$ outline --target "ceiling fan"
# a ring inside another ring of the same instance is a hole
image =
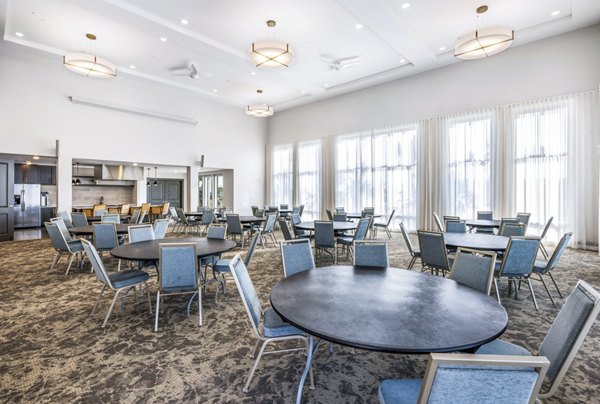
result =
[[[321,60],[328,65],[329,69],[337,71],[344,70],[350,68],[355,67],[360,64],[362,61],[360,56],[353,56],[342,58],[336,59],[332,57],[325,55],[320,55]]]
[[[191,64],[187,67],[183,68],[173,69],[169,72],[171,72],[171,76],[187,76],[193,79],[197,79],[199,76],[198,69],[197,69],[195,64],[193,63],[189,63]]]

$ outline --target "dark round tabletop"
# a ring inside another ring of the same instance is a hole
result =
[[[499,220],[492,220],[474,219],[470,219],[472,220],[467,220],[465,221],[467,226],[473,227],[488,228],[499,228],[500,226],[501,221]]]
[[[159,244],[195,242],[197,242],[197,256],[201,257],[219,254],[230,250],[236,246],[235,242],[231,240],[219,239],[195,238],[176,238],[174,239],[167,239],[155,240],[124,244],[114,248],[110,251],[111,255],[117,258],[122,259],[138,261],[158,261],[159,257]]]
[[[102,220],[102,216],[88,216],[87,219],[88,222],[99,222]],[[132,216],[128,215],[120,215],[120,217],[121,221],[126,220],[130,220],[128,219]]]
[[[200,217],[203,215],[203,212],[184,212],[184,214],[185,216]]]
[[[90,225],[86,226],[72,227],[69,231],[74,234],[77,235],[93,235],[93,225]],[[116,228],[117,234],[126,234],[128,233],[128,229],[129,227],[135,225],[133,224],[116,224]]]
[[[509,238],[507,237],[489,234],[475,233],[444,233],[444,238],[446,246],[451,247],[462,247],[479,250],[500,251],[505,251],[507,247]]]
[[[503,307],[493,298],[449,279],[396,268],[378,269],[347,266],[333,266],[314,269],[295,274],[277,283],[271,293],[271,305],[282,318],[311,335],[330,341],[355,347],[379,351],[406,353],[448,352],[474,348],[498,338],[507,328],[508,316]]]
[[[360,219],[362,218],[362,214],[360,213],[348,213],[347,216],[347,218],[352,219]],[[381,214],[374,214],[370,216],[373,216],[374,218],[378,218],[382,216]]]
[[[357,222],[341,222],[333,221],[334,231],[341,231],[354,230],[357,226]],[[297,228],[303,230],[314,231],[314,222],[302,222],[294,226]]]
[[[266,217],[246,216],[240,216],[240,222],[243,224],[254,223],[258,223],[266,220]],[[227,222],[226,218],[220,218],[219,221],[223,222]]]

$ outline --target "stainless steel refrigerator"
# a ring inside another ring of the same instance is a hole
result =
[[[40,202],[41,186],[38,184],[14,184],[14,228],[33,227],[38,227],[41,225],[40,218]]]

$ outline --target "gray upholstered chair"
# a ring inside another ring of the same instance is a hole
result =
[[[508,224],[514,225],[518,225],[520,224],[519,219],[515,218],[501,218],[500,226],[499,227],[498,233],[499,235],[502,231],[504,226]]]
[[[357,266],[372,267],[385,268],[389,266],[387,243],[386,241],[376,240],[361,240],[353,242],[353,265]]]
[[[392,210],[392,212],[388,218],[387,222],[381,223],[376,221],[373,225],[374,231],[374,235],[376,238],[378,229],[381,229],[385,231],[389,239],[391,239],[392,235],[389,228],[391,224],[393,218],[395,214],[395,210]]]
[[[241,298],[249,318],[252,330],[257,340],[255,347],[252,354],[254,356],[259,345],[262,341],[262,345],[243,389],[244,392],[248,392],[251,381],[262,356],[265,352],[266,346],[277,341],[301,340],[306,346],[305,348],[291,348],[287,347],[281,350],[272,350],[267,353],[285,352],[303,350],[308,351],[309,347],[308,339],[301,330],[284,321],[271,307],[263,311],[260,301],[246,267],[239,254],[233,258],[229,264],[230,270],[233,276]],[[310,376],[311,388],[314,388],[313,378],[311,369]],[[262,319],[262,330],[260,328]]]
[[[553,217],[550,217],[545,225],[541,235],[540,236],[540,250],[545,259],[547,260],[549,256],[548,252],[543,244],[543,241],[553,221]]]
[[[443,215],[442,220],[443,218],[443,223],[446,223],[448,221],[459,221],[461,220],[459,216],[447,215]]]
[[[326,212],[328,220],[333,221],[334,219],[334,217],[330,209],[326,209]]]
[[[252,215],[255,216],[256,216],[256,211],[259,209],[258,206],[251,206]]]
[[[338,214],[346,213],[344,207],[335,207],[335,213]]]
[[[533,273],[537,275],[542,283],[553,305],[555,304],[554,300],[542,275],[548,275],[552,281],[560,297],[564,298],[552,274],[553,269],[554,270],[571,239],[573,234],[572,231],[564,234],[555,249],[549,261],[540,261],[536,260],[533,267]]]
[[[500,227],[498,235],[508,237],[520,237],[525,236],[526,228],[525,224],[517,223],[505,223]]]
[[[83,257],[82,254],[84,250],[80,239],[76,240],[72,240],[69,235],[69,240],[66,239],[64,234],[60,229],[58,220],[53,222],[45,223],[45,227],[52,242],[53,247],[56,252],[56,254],[49,270],[52,271],[62,255],[66,253],[70,255],[69,262],[65,274],[68,275],[73,262],[76,256],[80,256],[80,261]],[[64,225],[61,218],[60,222]]]
[[[544,356],[551,362],[546,375],[549,382],[540,393],[540,399],[550,398],[556,391],[600,311],[600,293],[593,288],[583,280],[579,280],[576,286],[568,297],[547,333],[538,350],[537,355]],[[530,355],[529,351],[517,345],[498,339],[480,347],[476,353],[486,355]]]
[[[63,220],[67,228],[70,229],[72,226],[73,228],[72,219],[69,213],[65,211],[60,211],[58,214]]]
[[[204,228],[201,233],[206,233],[208,229],[209,226],[215,221],[215,217],[213,211],[211,210],[203,210],[200,224],[205,227]]]
[[[477,214],[477,219],[480,220],[493,220],[493,212],[491,211],[478,211]],[[493,234],[495,230],[491,227],[475,227],[476,233]]]
[[[333,220],[331,221],[340,222],[346,222],[347,220],[347,214],[345,213],[337,214],[337,213],[333,215]]]
[[[164,239],[169,225],[169,219],[156,219],[153,224],[153,229],[155,237],[155,239]]]
[[[135,209],[132,214],[129,221],[130,224],[138,224],[139,219],[141,212],[141,210],[139,209]]]
[[[419,230],[417,231],[419,242],[421,255],[422,271],[430,270],[433,275],[434,273],[439,274],[440,270],[443,276],[450,271],[450,265],[444,239],[444,236],[442,232],[432,232]]]
[[[206,239],[218,239],[222,240],[226,238],[227,232],[227,224],[220,224],[212,223],[208,228],[206,234]],[[220,253],[219,255],[213,255],[207,256],[200,258],[200,265],[204,267],[204,279],[206,282],[207,267],[214,264],[220,257]]]
[[[368,215],[373,216],[375,213],[375,208],[373,207],[364,207],[361,213],[361,218],[366,218],[367,216]]]
[[[518,289],[517,281],[527,282],[536,310],[539,310],[537,302],[531,282],[530,275],[532,273],[533,267],[539,246],[539,238],[511,237],[509,242],[501,264],[496,264],[497,269],[495,273],[494,283],[498,301],[501,303],[498,289],[497,280],[503,278],[507,278],[509,282],[509,292],[511,283],[514,285],[515,297],[518,297]]]
[[[89,225],[89,223],[87,219],[87,216],[82,212],[73,212],[71,215],[73,227],[80,227]]]
[[[292,226],[293,231],[296,238],[310,238],[313,236],[312,235],[304,230],[300,229],[299,229],[295,226],[302,222],[299,214],[294,214],[294,212],[291,216]]]
[[[143,225],[131,226],[128,227],[128,234],[129,242],[132,243],[152,240],[156,239],[153,228],[152,224],[141,224]]]
[[[111,250],[119,245],[119,241],[116,229],[115,223],[111,222],[101,222],[97,223],[93,223],[93,243],[101,258],[102,258],[102,253]],[[119,258],[118,263],[118,269],[120,272],[121,265],[121,261]]]
[[[116,213],[118,214],[105,214],[101,216],[101,221],[104,222],[109,222],[117,224],[119,224],[121,223],[120,214]]]
[[[441,220],[440,219],[438,214],[436,213],[438,212],[433,212],[433,214],[434,220],[439,232],[443,232],[445,231]]]
[[[267,219],[264,226],[261,230],[261,236],[260,241],[262,246],[265,247],[265,242],[268,236],[275,246],[277,242],[274,234],[274,230],[278,214],[276,213],[270,213],[267,215]]]
[[[356,230],[352,236],[345,236],[337,238],[337,242],[338,246],[341,246],[346,253],[347,258],[353,257],[353,242],[358,241],[365,240],[368,232],[371,221],[371,217],[367,217],[359,220]]]
[[[104,215],[109,214],[109,213],[108,209],[98,208],[93,210],[93,216],[96,217],[100,217]]]
[[[530,213],[518,212],[516,216],[520,223],[524,224],[527,228],[531,215]]]
[[[314,243],[315,261],[316,261],[320,252],[325,252],[331,255],[334,260],[334,265],[337,265],[337,260],[338,256],[337,251],[337,244],[334,232],[333,222],[329,221],[314,221],[314,227],[315,231],[314,238]]]
[[[285,278],[296,273],[315,268],[315,264],[312,252],[312,248],[309,239],[299,239],[295,240],[285,241],[280,242],[280,247],[283,266],[283,274]]]
[[[535,403],[549,364],[548,360],[542,356],[537,357],[512,355],[511,356],[431,353],[424,379],[395,379],[382,381],[379,386],[378,394],[379,404],[402,404],[417,403],[422,404],[455,403],[468,404],[491,403]]]
[[[466,223],[464,220],[446,220],[445,222],[445,226],[446,232],[451,233],[465,233],[467,232],[467,228]]]
[[[401,221],[400,226],[401,232],[404,239],[409,252],[411,256],[411,260],[407,268],[408,270],[412,269],[417,259],[421,257],[421,254],[419,249],[415,249],[413,246],[408,234],[407,230],[406,230],[404,225]]]
[[[226,219],[227,223],[227,235],[233,238],[239,237],[241,246],[243,248],[245,243],[246,237],[250,230],[242,226],[240,219],[239,214],[228,214]]]
[[[152,313],[149,289],[147,283],[149,276],[147,273],[139,270],[131,269],[110,274],[108,274],[94,246],[88,240],[82,240],[82,244],[98,280],[104,285],[92,310],[91,315],[93,315],[97,307],[104,292],[107,288],[114,291],[114,295],[109,309],[101,327],[105,327],[119,295],[124,290],[128,290],[139,285],[145,285],[150,315]]]
[[[459,247],[454,257],[450,278],[461,284],[465,285],[488,295],[490,294],[491,286],[493,281],[496,258],[496,254],[492,252],[486,252]]]
[[[154,332],[158,331],[159,308],[161,298],[167,295],[188,294],[193,294],[198,296],[198,325],[202,326],[202,306],[201,283],[199,278],[198,265],[196,250],[197,244],[194,242],[190,243],[171,243],[159,245],[158,284],[159,288],[157,292],[156,299],[155,319]]]
[[[301,206],[294,206],[292,210],[292,214],[297,214],[295,215],[301,216],[302,208]]]
[[[287,221],[282,217],[281,216],[278,220],[281,231],[285,241],[293,240],[294,238],[288,225]]]

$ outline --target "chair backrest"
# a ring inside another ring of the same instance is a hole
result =
[[[531,215],[530,213],[518,212],[520,213],[517,213],[516,217],[519,221],[521,223],[527,226]]]
[[[300,210],[299,213],[300,217],[303,213],[303,212],[305,205],[303,205],[303,204],[299,206]]]
[[[128,228],[128,232],[129,242],[131,243],[152,240],[156,239],[152,225],[148,224],[144,225],[131,226]]]
[[[225,239],[227,233],[228,225],[226,224],[212,224],[208,227],[207,232],[207,238],[210,239]]]
[[[335,213],[338,214],[346,213],[344,207],[335,207]]]
[[[169,211],[170,206],[170,202],[163,202],[162,209],[161,208],[161,213],[163,216],[167,214]]]
[[[256,216],[256,210],[258,210],[258,206],[251,206],[252,214],[254,216]]]
[[[101,216],[101,221],[104,222],[108,222],[118,224],[120,224],[120,214],[105,214]]]
[[[141,210],[139,209],[135,209],[131,215],[129,223],[133,224],[137,224],[140,216]]]
[[[178,215],[175,207],[170,207],[169,210],[170,216],[175,220],[179,220]]]
[[[448,221],[459,221],[461,220],[459,216],[455,216],[445,215],[443,217],[443,221],[444,223]]]
[[[503,225],[508,224],[520,224],[520,222],[518,218],[501,218],[500,228],[502,228]]]
[[[444,228],[440,219],[437,213],[438,212],[433,212],[433,214],[434,220],[438,229],[438,231],[443,232],[444,232]]]
[[[426,370],[419,397],[418,404],[461,403],[478,403],[482,402],[497,403],[525,403],[534,404],[548,367],[548,360],[541,356],[483,355],[459,354],[442,354],[432,353]]]
[[[389,265],[387,243],[386,241],[376,240],[361,240],[353,242],[353,265],[357,266],[378,267],[388,267]]]
[[[297,224],[301,223],[301,219],[299,214],[292,214],[291,217],[293,228],[294,233],[296,236],[300,236],[305,234],[305,231],[301,229],[297,229],[296,226]]]
[[[478,211],[477,214],[477,219],[482,220],[493,220],[493,212],[491,211]]]
[[[169,243],[159,244],[159,252],[158,281],[161,292],[166,293],[176,293],[194,290],[199,288],[198,261],[196,252],[197,244],[193,242],[191,243]]]
[[[82,212],[73,212],[71,215],[72,219],[72,223],[74,227],[77,227],[86,226],[89,224],[87,218],[87,216]]]
[[[559,242],[554,251],[548,262],[546,267],[546,271],[550,271],[554,269],[558,263],[559,260],[569,243],[571,239],[573,234],[572,232],[567,232],[569,233],[565,233]]]
[[[287,210],[289,206],[288,204],[280,204],[279,207],[280,210]]]
[[[548,357],[550,364],[547,375],[552,385],[541,395],[546,398],[553,394],[564,376],[600,311],[600,293],[583,280],[579,280],[576,286],[567,298],[540,346],[538,355]]]
[[[228,234],[242,234],[242,227],[240,219],[239,214],[228,214],[226,218],[227,226],[227,230]]]
[[[387,226],[389,226],[390,225],[395,214],[395,208],[391,213],[387,221]]]
[[[81,241],[85,252],[91,264],[95,274],[98,280],[112,289],[114,289],[111,282],[104,265],[94,245],[87,240],[83,239]]]
[[[129,204],[122,204],[120,208],[120,214],[123,215],[127,215],[129,214],[130,206]]]
[[[544,228],[540,237],[540,238],[542,241],[545,237],[549,229],[550,228],[553,221],[553,217],[550,217],[547,222]]]
[[[328,220],[333,221],[334,219],[334,217],[331,211],[332,210],[326,209],[326,213],[328,218]],[[337,215],[337,212],[336,213]]]
[[[401,232],[406,244],[408,249],[411,256],[412,257],[414,257],[414,249],[408,234],[402,221],[400,224],[400,226]]]
[[[519,237],[524,236],[526,231],[526,226],[520,223],[516,224],[510,223],[506,223],[500,227],[499,232],[499,236],[511,237],[515,237],[513,236]]]
[[[314,225],[315,233],[314,237],[315,247],[334,248],[336,244],[335,241],[333,222],[329,221],[314,221]]]
[[[450,269],[449,267],[447,253],[443,233],[441,232],[432,232],[417,230],[420,248],[422,264],[427,267],[446,270]]]
[[[101,216],[108,213],[108,208],[106,204],[95,204],[97,205],[93,205],[92,212],[93,216]]]
[[[536,258],[539,246],[539,238],[511,237],[508,244],[499,272],[500,275],[512,277],[524,276],[530,273]]]
[[[345,222],[347,221],[347,217],[346,213],[338,214],[337,213],[333,215],[333,221],[338,222]]]
[[[311,248],[310,239],[298,239],[300,240],[284,241],[280,242],[280,247],[283,265],[283,274],[285,278],[296,273],[315,268],[315,264]]]
[[[271,233],[274,229],[277,217],[277,213],[271,213],[267,215],[267,219],[263,230],[263,233]]]
[[[365,240],[368,232],[372,217],[368,217],[366,218],[360,219],[353,237],[354,242],[355,241]]]
[[[67,243],[73,240],[68,229],[65,224],[63,219],[60,217],[56,217],[58,218],[52,218],[49,220],[53,223],[56,223],[64,238]]]
[[[369,215],[371,216],[374,215],[374,208],[372,207],[365,207],[361,212],[361,218],[366,218],[368,214]]]
[[[209,225],[209,224],[213,223],[214,219],[214,214],[212,210],[204,210],[202,214],[201,223],[205,225]]]
[[[97,217],[109,214],[109,213],[108,209],[94,209],[93,214],[93,216]]]
[[[169,223],[169,219],[158,219],[154,221],[153,226],[154,233],[155,237],[155,239],[164,239],[168,229]]]
[[[265,211],[262,209],[257,209],[255,212],[255,216],[258,217],[264,217],[264,215]]]
[[[149,213],[151,206],[151,204],[149,203],[142,203],[141,208],[141,212],[144,213]]]
[[[63,220],[67,228],[69,228],[73,227],[72,221],[71,217],[68,212],[64,211],[60,211],[58,214]]]
[[[229,263],[230,270],[231,272],[250,320],[251,325],[256,336],[260,335],[258,331],[262,310],[261,304],[246,267],[239,254],[237,254]]]
[[[147,212],[145,211],[141,211],[141,212],[138,219],[137,224],[142,224],[144,221],[147,214]]]
[[[467,228],[466,223],[464,220],[446,220],[445,222],[446,232],[451,233],[465,233],[467,232]]]
[[[300,215],[301,213],[301,207],[299,206],[294,206],[292,212],[292,214],[295,214]]]
[[[291,233],[291,231],[285,218],[280,217],[278,220],[280,228],[284,238],[285,241],[293,240],[294,238]]]
[[[93,223],[93,238],[94,244],[97,250],[109,250],[118,246],[119,245],[118,240],[115,223],[111,222],[102,222],[98,223]]]
[[[56,222],[46,222],[44,224],[50,238],[52,242],[54,248],[59,251],[69,251],[68,245],[61,231]]]
[[[248,269],[256,249],[256,247],[261,236],[261,230],[256,230],[251,240],[249,245],[248,250],[244,259],[244,263],[246,267]]]
[[[489,296],[493,279],[496,259],[496,254],[492,252],[486,252],[468,249],[460,247],[457,251],[454,260],[450,277],[459,283],[468,286]]]

